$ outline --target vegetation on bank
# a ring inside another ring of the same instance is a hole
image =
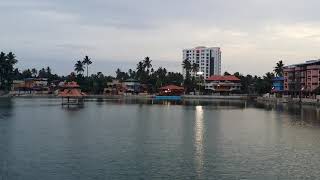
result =
[[[166,68],[160,67],[157,69],[153,69],[152,60],[148,57],[146,57],[142,60],[138,62],[135,69],[130,69],[127,71],[122,71],[119,67],[116,71],[116,76],[105,75],[101,72],[89,75],[89,67],[93,62],[87,55],[81,60],[76,60],[74,67],[74,72],[72,72],[67,76],[60,76],[56,74],[53,74],[50,67],[45,67],[38,70],[34,68],[22,70],[14,67],[18,62],[14,53],[10,52],[7,54],[1,51],[0,56],[0,90],[9,91],[13,80],[22,80],[26,78],[47,78],[49,83],[55,83],[63,81],[76,81],[81,87],[83,91],[90,93],[101,94],[106,86],[107,82],[111,82],[112,80],[117,79],[121,81],[125,81],[129,79],[134,79],[139,81],[147,86],[149,92],[153,93],[162,86],[169,84],[181,85],[185,87],[188,92],[194,92],[199,86],[197,85],[205,80],[201,76],[196,79],[193,75],[197,73],[199,69],[198,64],[192,64],[187,59],[183,61],[182,66],[186,74],[185,80],[182,74],[177,72],[168,72]],[[275,74],[271,72],[268,72],[262,77],[250,75],[243,75],[238,72],[233,74],[240,79],[242,87],[241,92],[247,94],[262,94],[270,92],[272,88],[272,80],[275,76],[282,76],[283,68],[283,62],[279,61],[274,69]],[[229,75],[231,74],[225,71],[224,75]]]

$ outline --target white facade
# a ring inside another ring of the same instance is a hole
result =
[[[207,47],[201,46],[196,48],[188,49],[184,49],[183,52],[183,60],[188,59],[192,65],[193,64],[195,63],[199,65],[199,69],[198,72],[203,72],[203,76],[205,79],[213,75],[220,75],[221,73],[221,52],[220,47]],[[191,76],[196,76],[196,74],[192,72],[191,71]],[[183,68],[183,74],[185,77],[185,71]]]

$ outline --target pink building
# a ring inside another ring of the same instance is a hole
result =
[[[284,91],[292,95],[297,95],[301,93],[310,95],[312,94],[316,94],[316,90],[317,91],[320,84],[320,60],[311,60],[313,61],[308,61],[304,63],[286,66],[284,68]]]

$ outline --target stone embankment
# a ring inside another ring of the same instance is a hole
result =
[[[258,97],[257,100],[259,102],[276,103],[281,103],[296,104],[309,105],[313,105],[320,106],[320,99],[302,98],[290,98],[288,97],[284,98],[266,97]]]
[[[227,96],[217,95],[184,95],[183,94],[182,99],[193,99],[210,100],[249,100],[250,98],[249,96],[245,95],[231,95]]]

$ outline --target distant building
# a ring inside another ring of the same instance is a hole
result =
[[[11,93],[14,94],[34,93],[37,94],[48,94],[50,90],[50,88],[48,84],[48,79],[44,78],[27,78],[23,80],[14,80],[11,89]]]
[[[159,89],[159,95],[164,96],[179,96],[183,94],[184,94],[184,88],[179,86],[173,85],[166,85],[168,86],[164,86],[160,88]]]
[[[212,93],[229,94],[233,92],[238,92],[241,90],[241,86],[240,79],[235,76],[231,75],[224,76],[218,75],[213,75],[206,79],[205,80],[205,90]]]
[[[195,48],[189,49],[184,49],[183,52],[183,60],[188,59],[192,65],[193,64],[195,63],[199,65],[199,72],[202,72],[205,79],[208,78],[213,75],[220,75],[221,73],[221,52],[220,47],[208,47],[200,46]],[[185,78],[186,73],[184,69],[183,68],[183,74]],[[192,73],[191,73],[191,75],[196,75]]]
[[[284,68],[284,90],[287,94],[296,96],[300,94],[308,95],[315,94],[317,93],[320,83],[320,60],[312,60],[310,61],[306,61],[305,63],[297,64],[286,66]]]
[[[108,82],[106,88],[104,88],[104,92],[105,94],[116,95],[123,95],[126,90],[126,88],[124,84],[125,83],[123,83],[118,80],[113,80],[112,82]]]
[[[125,89],[126,93],[130,93],[137,94],[141,92],[141,84],[138,80],[132,79],[127,79],[129,80],[125,80],[123,83],[126,89],[126,91]]]

